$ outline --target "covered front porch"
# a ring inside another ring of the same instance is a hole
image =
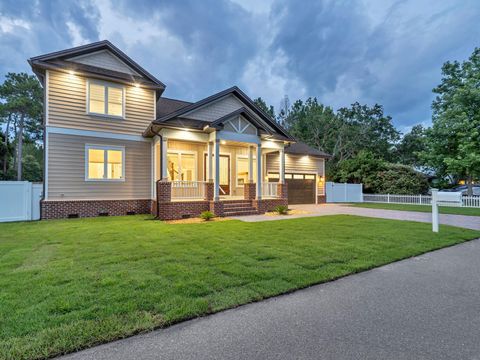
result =
[[[227,216],[263,213],[280,205],[287,205],[287,190],[285,182],[285,162],[284,143],[280,141],[262,140],[259,136],[246,134],[232,134],[228,132],[217,131],[209,133],[194,132],[182,130],[162,129],[161,133],[154,139],[155,197],[156,202],[154,211],[159,219],[174,219],[197,216],[203,211],[209,210],[218,216]],[[266,157],[271,152],[279,153],[279,171],[275,178],[269,181]]]

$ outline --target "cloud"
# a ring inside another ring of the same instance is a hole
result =
[[[430,118],[431,90],[441,80],[440,67],[446,60],[466,59],[480,39],[480,4],[474,0],[457,1],[415,0],[304,1],[284,0],[222,0],[143,1],[111,0],[49,1],[5,0],[0,3],[0,80],[7,71],[29,71],[26,58],[44,53],[108,38],[167,85],[166,96],[197,100],[233,85],[238,85],[253,97],[260,96],[277,108],[285,93],[292,100],[314,96],[334,109],[355,102],[382,104],[398,126],[406,129],[419,122],[428,123]]]

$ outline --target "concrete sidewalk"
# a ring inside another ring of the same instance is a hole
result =
[[[222,359],[257,359],[261,360],[278,359],[433,359],[480,359],[479,331],[480,327],[480,303],[477,298],[480,293],[480,239],[402,261],[296,292],[179,324],[168,328],[114,342],[64,357],[63,360],[130,360],[179,359],[183,360]]]
[[[311,204],[306,205],[290,205],[289,208],[304,211],[306,214],[297,214],[285,216],[256,215],[233,217],[236,219],[248,222],[281,220],[294,218],[309,217],[332,215],[344,214],[387,219],[413,221],[431,223],[431,213],[377,209],[353,207],[347,205],[331,204],[323,204],[319,205]],[[453,215],[447,214],[440,214],[440,224],[451,225],[476,230],[480,230],[480,217],[474,216]]]

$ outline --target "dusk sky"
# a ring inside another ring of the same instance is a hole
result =
[[[430,124],[432,89],[441,80],[441,65],[448,60],[465,60],[480,43],[480,0],[347,1],[203,0],[180,1],[39,1],[1,0],[0,5],[0,80],[8,72],[31,71],[26,61],[29,57],[104,39],[108,39],[167,85],[165,96],[195,101],[236,84],[253,98],[260,96],[277,108],[285,94],[293,101],[311,96],[336,109],[356,101],[369,104],[380,103],[402,131],[417,123]]]

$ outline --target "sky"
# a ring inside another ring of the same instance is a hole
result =
[[[441,80],[441,66],[445,61],[465,60],[480,43],[480,0],[301,0],[177,0],[173,1],[78,0],[48,1],[0,0],[0,80],[8,72],[31,71],[26,60],[30,57],[104,39],[109,40],[168,86],[163,96],[195,101],[234,85],[240,86],[251,98],[261,97],[278,109],[285,95],[292,101],[313,97],[336,110],[357,101],[363,104],[381,104],[400,130],[407,131],[416,123],[430,125],[432,90]]]

